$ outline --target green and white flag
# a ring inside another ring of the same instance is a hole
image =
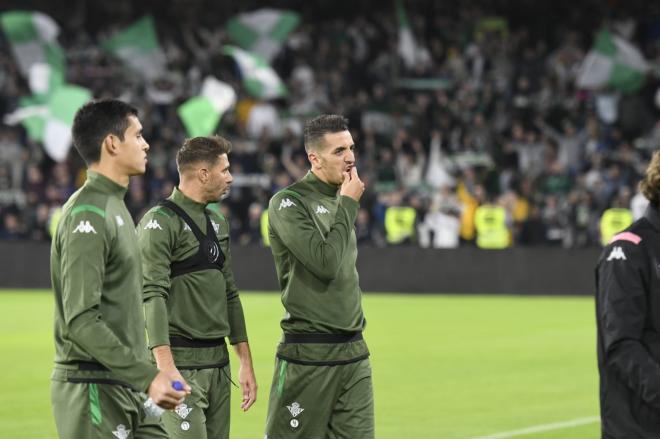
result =
[[[417,58],[418,48],[409,23],[403,4],[401,0],[397,0],[396,3],[397,15],[399,26],[398,55],[403,59],[406,68],[411,68],[415,65]]]
[[[71,85],[63,85],[54,90],[46,99],[39,95],[21,98],[20,108],[5,117],[3,121],[8,125],[23,124],[31,139],[41,142],[47,154],[54,160],[60,162],[65,160],[67,156],[72,143],[72,135],[71,130],[75,114],[78,109],[92,98],[91,92],[84,88]]]
[[[268,63],[260,56],[243,50],[234,46],[225,45],[223,48],[223,53],[233,57],[240,69],[246,90],[253,96],[260,99],[268,100],[286,96],[287,90],[281,79]]]
[[[52,18],[40,12],[20,11],[9,11],[0,15],[0,24],[12,48],[13,53],[22,74],[28,81],[31,91],[35,94],[47,94],[64,83],[65,67],[65,55],[57,40],[59,32],[59,27]]]
[[[236,94],[233,88],[229,85],[211,76],[205,78],[199,95],[188,100],[178,108],[178,113],[190,137],[206,136],[214,133],[223,114],[235,104],[236,100]]]
[[[41,142],[43,138],[44,129],[46,116],[48,115],[48,98],[44,95],[34,95],[30,96],[24,96],[19,99],[19,108],[4,117],[3,122],[8,125],[16,125],[20,122],[25,129],[29,138],[34,141]]]
[[[72,143],[72,128],[75,114],[78,109],[92,98],[91,92],[84,88],[72,85],[65,85],[55,90],[50,97],[48,104],[48,114],[45,121],[43,143],[44,149],[53,160],[60,162],[65,160],[67,156]]]
[[[229,20],[227,24],[227,32],[230,38],[238,45],[246,50],[259,55],[269,62],[279,53],[286,38],[300,23],[300,15],[292,11],[268,8],[263,8],[254,11],[240,14]]]
[[[578,87],[586,89],[599,89],[607,87],[627,93],[635,92],[643,85],[646,73],[650,69],[648,64],[639,50],[633,45],[619,36],[614,35],[605,29],[598,33],[594,46],[586,56],[578,73],[577,82]]]
[[[153,18],[150,16],[145,16],[124,30],[119,32],[102,44],[102,47],[119,58],[133,70],[148,79],[155,79],[164,72],[166,64],[166,58],[159,44]]]

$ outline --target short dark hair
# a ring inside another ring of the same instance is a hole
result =
[[[227,154],[231,151],[232,145],[230,141],[218,135],[213,136],[197,137],[186,139],[183,145],[176,154],[176,161],[179,172],[185,171],[190,166],[200,162],[208,163],[212,166],[216,164],[220,155]]]
[[[127,103],[117,100],[99,100],[89,102],[81,107],[76,113],[72,128],[73,144],[87,165],[98,162],[101,156],[101,146],[107,135],[113,134],[123,141],[124,134],[129,125],[128,116],[138,116],[138,110]]]
[[[348,130],[348,120],[344,117],[340,115],[320,115],[310,120],[306,121],[304,128],[304,142],[305,148],[308,152],[313,149],[318,149],[321,145],[325,134],[330,133],[335,133]]]

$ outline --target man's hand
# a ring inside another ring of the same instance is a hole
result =
[[[360,179],[358,175],[357,170],[355,166],[350,168],[350,172],[344,172],[344,179],[340,189],[340,195],[348,196],[358,202],[363,194],[365,189],[365,185]]]
[[[257,394],[257,384],[253,368],[251,364],[247,365],[241,365],[239,369],[239,383],[242,390],[243,397],[241,405],[241,410],[246,411],[256,402]]]
[[[191,389],[176,367],[171,351],[170,345],[160,345],[153,348],[152,352],[156,361],[156,364],[159,370],[169,373],[170,376],[177,377],[173,380],[181,382],[184,386],[184,388]]]
[[[174,381],[180,380],[180,375],[178,372],[174,373],[170,371],[160,371],[151,383],[148,390],[149,397],[159,406],[170,411],[183,402],[186,395],[190,394],[191,390],[189,386],[183,380],[184,387],[184,391],[177,391],[171,386]]]
[[[257,395],[257,384],[252,364],[252,360],[248,342],[240,342],[234,345],[234,349],[240,361],[239,376],[239,382],[243,396],[241,406],[242,411],[246,411],[255,403]]]

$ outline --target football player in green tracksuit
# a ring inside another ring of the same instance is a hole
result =
[[[211,439],[229,438],[230,408],[230,368],[225,336],[230,340],[240,361],[239,380],[243,393],[242,409],[247,410],[255,402],[257,390],[241,303],[232,272],[228,221],[211,205],[228,192],[232,179],[229,169],[228,154],[232,145],[226,140],[216,136],[187,139],[177,155],[180,183],[169,198],[150,210],[138,224],[138,241],[143,261],[143,295],[149,344],[159,369],[178,374],[192,387],[192,394],[173,412],[164,414],[162,419],[170,438]]]
[[[160,407],[172,409],[181,402],[187,392],[173,390],[172,383],[178,377],[170,372],[161,372],[149,362],[141,301],[142,277],[140,256],[135,237],[134,223],[123,202],[130,176],[145,173],[148,144],[142,137],[142,128],[134,108],[120,101],[111,100],[88,103],[77,111],[73,127],[74,145],[88,166],[87,182],[66,203],[51,247],[51,275],[55,301],[55,366],[52,376],[52,406],[59,437],[69,439],[116,438],[165,438],[165,433],[157,418],[146,418],[143,407],[145,391]]]
[[[269,203],[269,235],[286,314],[281,322],[284,335],[277,349],[277,358],[270,395],[266,431],[266,439],[301,438],[325,438],[362,439],[374,438],[373,392],[368,348],[361,334],[365,325],[356,265],[357,251],[354,226],[364,186],[355,168],[354,144],[345,118],[334,115],[324,115],[307,122],[304,131],[305,146],[312,169],[302,180],[276,193]]]

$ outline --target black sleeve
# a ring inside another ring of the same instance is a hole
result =
[[[636,244],[626,241],[616,241],[605,248],[597,269],[597,313],[598,325],[601,332],[606,366],[613,369],[622,379],[640,398],[648,403],[660,408],[660,365],[651,355],[643,341],[645,322],[650,316],[647,302],[648,268],[643,244]]]

